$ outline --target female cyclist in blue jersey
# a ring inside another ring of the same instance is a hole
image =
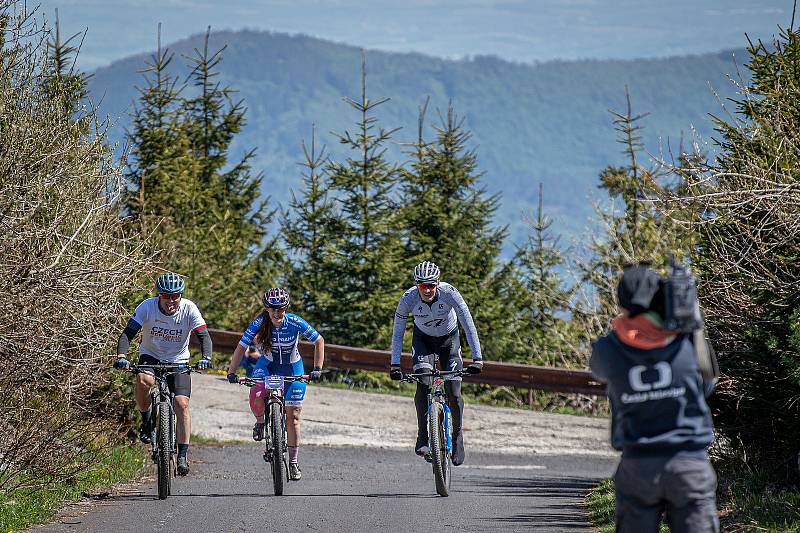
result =
[[[324,338],[300,316],[287,312],[290,300],[287,292],[279,288],[271,288],[263,297],[264,310],[253,320],[246,330],[233,354],[228,370],[228,380],[232,383],[238,383],[238,377],[235,372],[248,346],[253,343],[261,354],[251,375],[256,379],[270,375],[304,375],[303,363],[297,347],[300,335],[315,344],[314,367],[310,375],[311,380],[318,381],[321,377],[321,372],[324,361]],[[299,480],[301,476],[298,461],[300,438],[301,410],[306,388],[305,383],[297,381],[286,386],[284,391],[289,461],[289,479]],[[260,383],[250,389],[250,408],[257,421],[253,429],[253,439],[258,441],[264,439],[265,415],[265,385]]]

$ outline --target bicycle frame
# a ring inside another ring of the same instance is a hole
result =
[[[428,397],[428,416],[430,416],[431,411],[434,407],[434,403],[440,403],[442,407],[444,415],[444,423],[446,439],[446,449],[449,457],[452,453],[452,434],[451,411],[447,399],[446,393],[444,389],[444,378],[439,376],[434,376]],[[431,437],[429,434],[429,450],[431,445]]]
[[[175,411],[174,402],[175,395],[169,389],[166,376],[162,378],[156,377],[157,387],[153,387],[150,394],[151,402],[151,418],[152,422],[151,437],[152,453],[153,461],[155,462],[159,453],[156,422],[159,416],[158,410],[163,405],[168,405],[171,423],[169,428],[170,432],[168,441],[170,444],[170,454],[177,454],[176,432],[177,418]]]
[[[269,395],[264,399],[265,405],[265,440],[266,448],[264,456],[265,461],[270,462],[275,459],[272,455],[272,447],[270,425],[271,421],[269,415],[271,405],[278,404],[280,413],[281,423],[281,430],[283,445],[281,451],[282,454],[286,453],[287,440],[288,436],[286,428],[285,401],[283,394],[284,380],[284,376],[273,376],[271,375],[264,378],[265,390]]]
[[[286,427],[285,400],[283,392],[285,384],[297,381],[308,382],[308,376],[288,376],[270,375],[259,378],[241,377],[238,383],[251,387],[259,383],[264,384],[267,395],[263,400],[265,404],[264,421],[264,433],[265,449],[263,457],[266,462],[271,463],[273,480],[276,495],[283,495],[283,474],[288,472],[289,465],[287,456],[288,434]],[[273,425],[271,413],[274,405],[278,406],[280,417],[280,426],[279,433],[275,435],[280,442],[273,442]]]
[[[153,386],[150,391],[152,428],[151,433],[152,459],[157,466],[159,499],[164,499],[171,493],[171,480],[175,472],[175,457],[177,453],[177,418],[175,408],[175,395],[169,390],[168,377],[175,374],[190,372],[195,368],[185,364],[168,363],[151,365],[131,365],[130,370],[136,374],[145,373],[152,376],[156,382],[157,386]],[[163,431],[161,409],[168,409],[168,422],[166,426],[166,439],[162,439]],[[167,444],[162,446],[162,440]]]
[[[437,493],[441,496],[448,496],[450,491],[452,455],[453,448],[452,429],[452,414],[448,403],[444,384],[447,377],[458,377],[469,374],[463,370],[441,371],[436,366],[436,354],[434,354],[433,367],[430,372],[423,373],[405,374],[402,378],[408,382],[416,382],[426,385],[425,378],[432,378],[427,397],[428,401],[428,409],[426,417],[428,421],[428,446],[429,452],[424,458],[432,463]],[[441,418],[438,412],[441,408]]]

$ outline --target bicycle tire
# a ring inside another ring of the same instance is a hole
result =
[[[443,429],[444,423],[444,415],[442,405],[437,402],[433,402],[429,410],[428,423],[428,427],[430,442],[430,450],[432,467],[434,476],[437,494],[444,497],[449,496],[449,486],[450,471],[446,445],[446,436]]]
[[[272,457],[271,466],[273,481],[274,493],[277,497],[283,494],[285,477],[284,458],[284,436],[280,405],[276,403],[269,404],[269,425]]]
[[[171,423],[170,410],[168,402],[160,402],[158,410],[158,430],[157,439],[158,443],[157,466],[158,488],[158,497],[162,500],[167,498],[171,491],[171,482],[172,472],[170,467],[172,451],[170,439],[171,429]]]

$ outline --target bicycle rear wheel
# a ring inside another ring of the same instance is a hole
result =
[[[269,424],[272,460],[271,463],[274,491],[274,495],[282,495],[283,493],[285,476],[284,457],[283,457],[285,446],[280,404],[276,403],[269,404]]]
[[[446,438],[443,407],[439,402],[434,402],[430,405],[428,420],[428,429],[430,441],[430,448],[431,460],[436,487],[437,494],[445,497],[449,495],[450,483],[450,463],[446,447]]]
[[[158,419],[157,442],[158,449],[157,458],[158,498],[163,500],[167,498],[171,491],[171,483],[172,471],[170,463],[171,461],[172,449],[170,440],[171,426],[170,408],[168,402],[160,402],[158,408]]]

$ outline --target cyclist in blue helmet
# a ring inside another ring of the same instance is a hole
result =
[[[297,347],[301,335],[314,344],[315,349],[313,370],[310,374],[311,381],[320,381],[324,357],[324,338],[300,316],[286,311],[290,302],[289,294],[285,290],[275,287],[264,293],[262,300],[264,308],[247,328],[233,354],[228,370],[228,380],[232,383],[238,383],[238,377],[235,372],[248,346],[253,343],[262,354],[253,371],[253,378],[259,378],[271,375],[304,375],[303,362]],[[289,462],[289,479],[300,480],[301,474],[298,462],[301,420],[300,415],[306,388],[305,382],[296,381],[286,386],[284,392]],[[262,382],[250,388],[250,407],[256,421],[253,431],[253,439],[259,441],[264,439],[266,389]]]
[[[190,355],[188,347],[190,333],[194,333],[198,338],[201,348],[202,358],[198,364],[201,369],[211,367],[212,344],[206,323],[196,305],[191,301],[182,297],[185,287],[185,280],[177,274],[169,272],[159,276],[155,283],[157,296],[145,300],[139,304],[118,340],[116,368],[126,369],[130,364],[127,358],[130,343],[139,332],[143,331],[138,364],[179,363],[188,363]],[[178,461],[177,470],[179,475],[185,475],[189,472],[188,459],[189,438],[191,431],[191,418],[189,408],[189,400],[191,393],[191,378],[189,374],[174,374],[167,379],[170,389],[175,395],[175,410],[177,418]],[[136,402],[142,418],[139,435],[141,441],[148,444],[151,440],[150,391],[155,382],[151,374],[138,373],[134,391]]]

